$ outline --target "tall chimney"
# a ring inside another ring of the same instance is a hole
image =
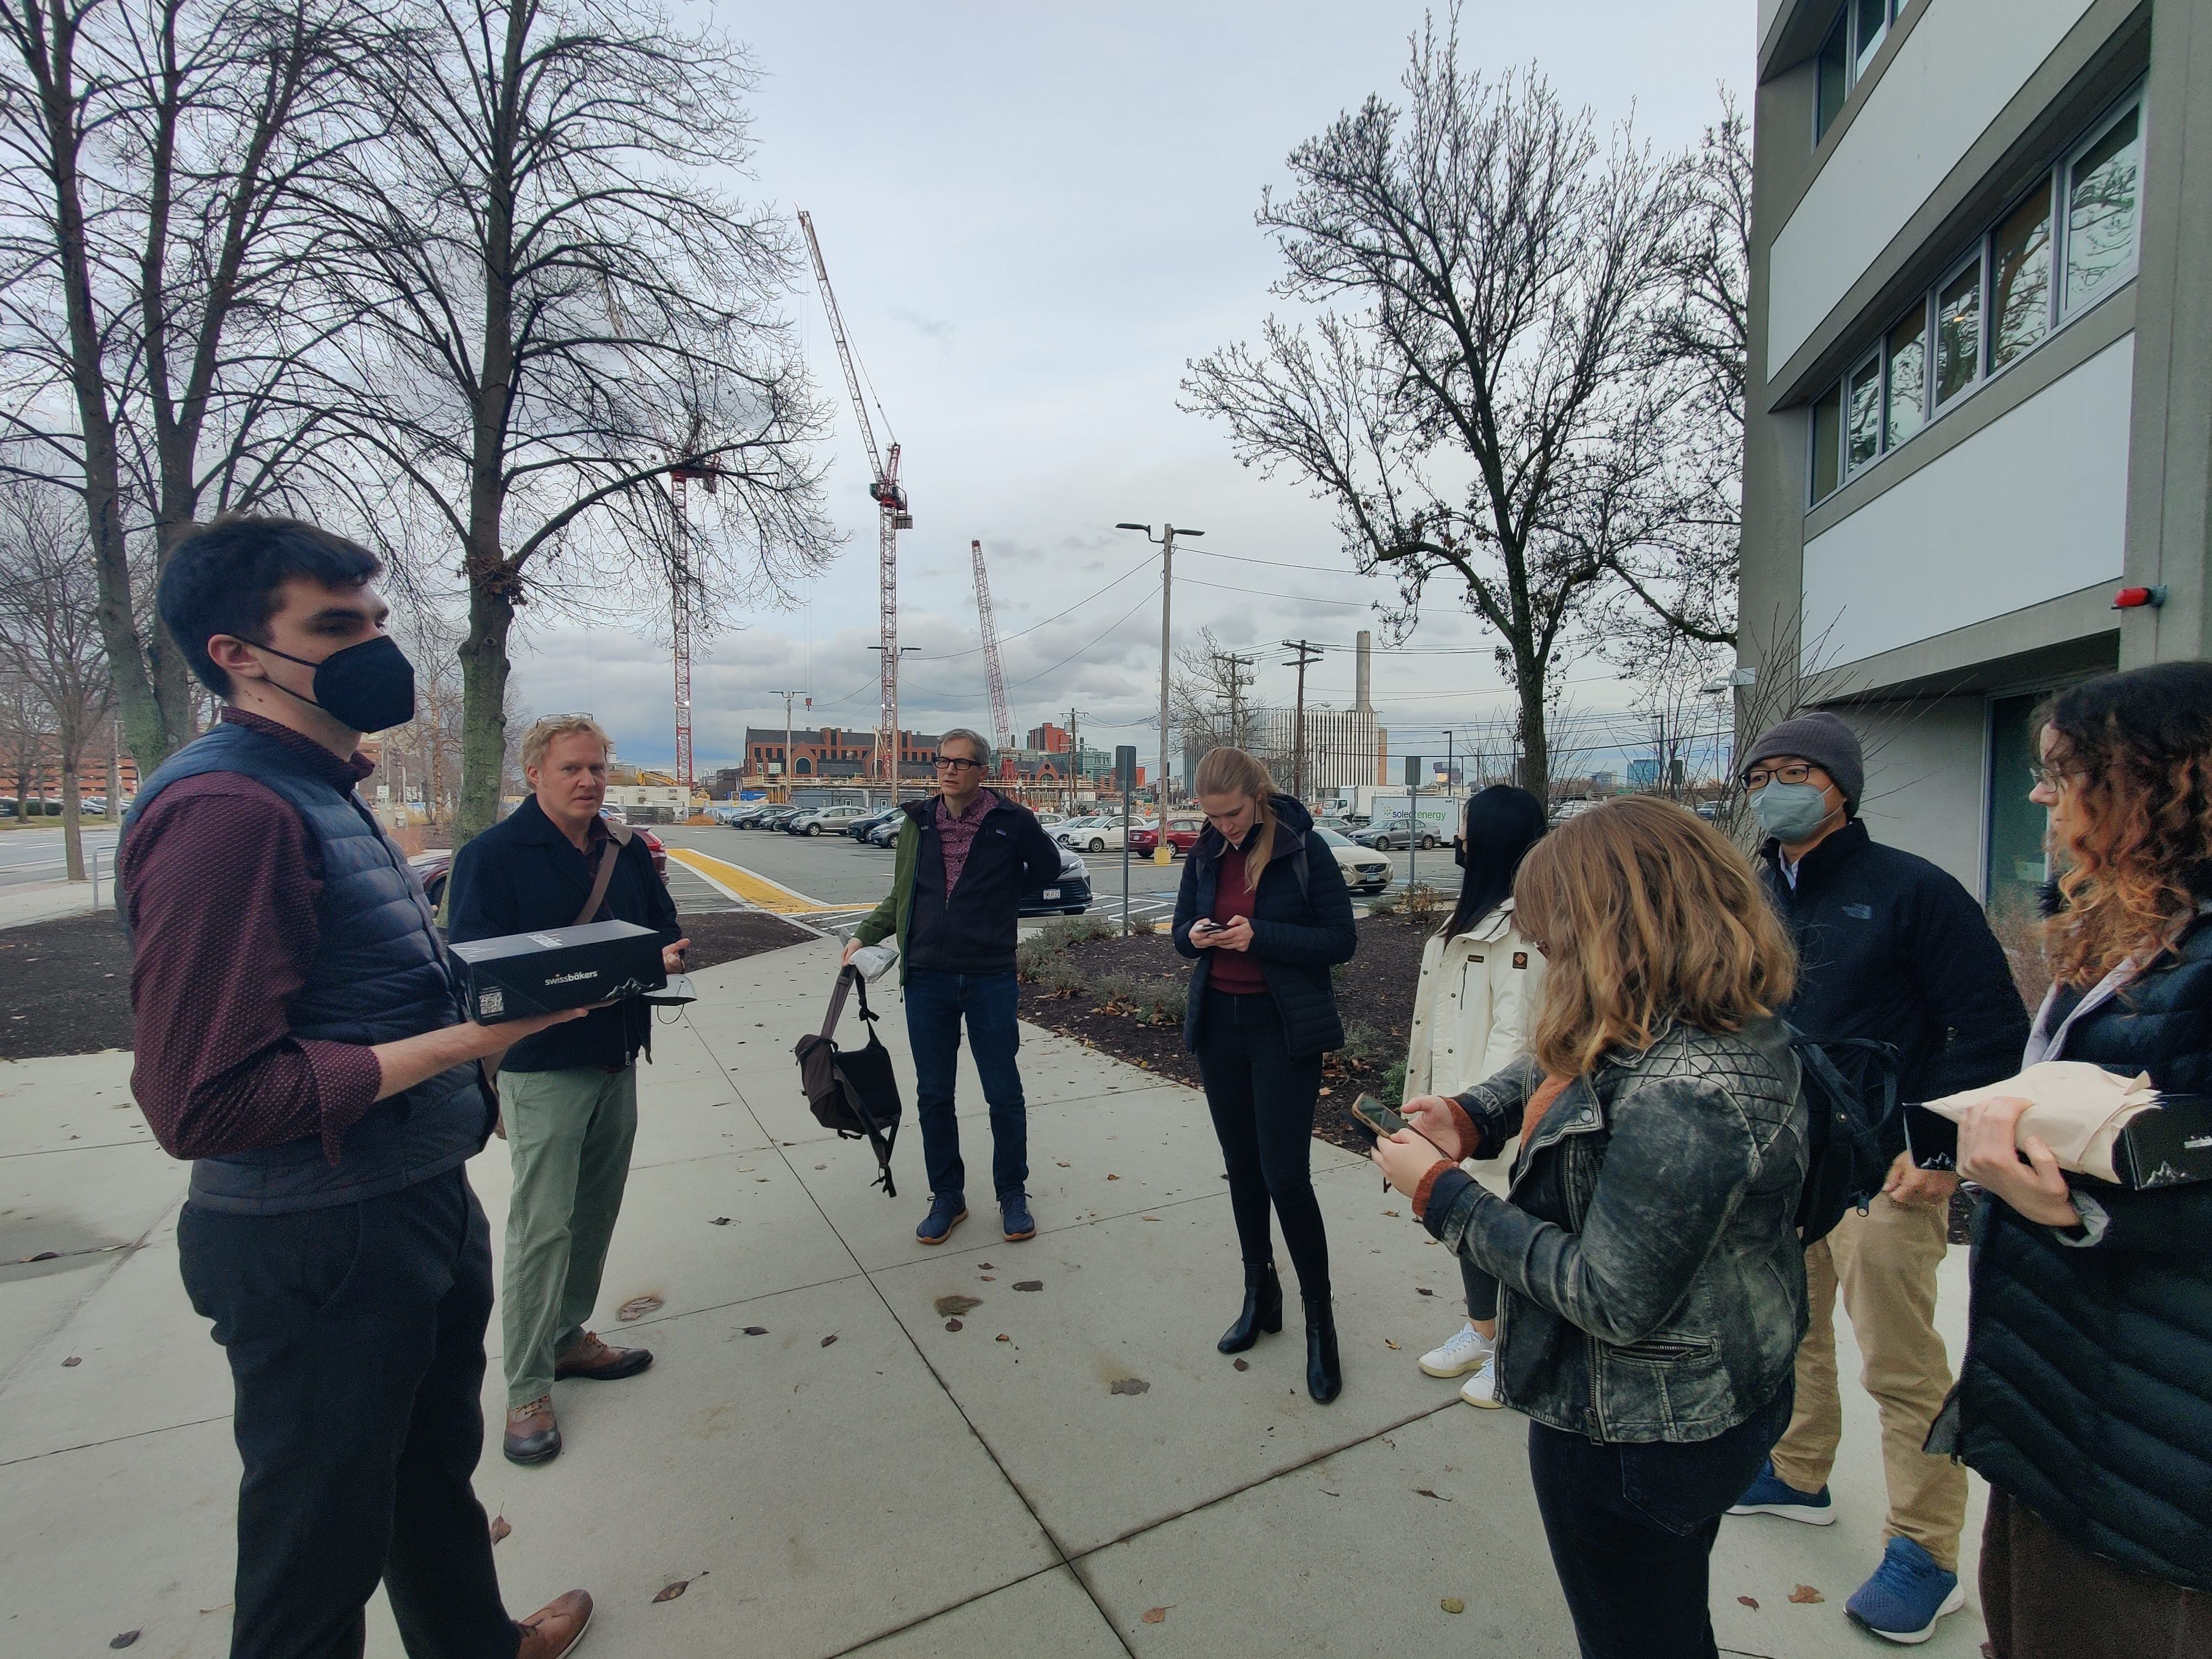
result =
[[[1370,689],[1371,631],[1362,629],[1356,635],[1356,710],[1364,714],[1371,712]]]

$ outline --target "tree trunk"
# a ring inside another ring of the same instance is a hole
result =
[[[455,852],[472,836],[498,821],[506,740],[505,694],[510,667],[506,648],[514,614],[511,601],[478,581],[471,584],[469,633],[459,648],[464,691],[461,787],[452,837]]]
[[[1549,811],[1549,753],[1545,708],[1547,665],[1529,655],[1516,652],[1516,675],[1519,701],[1518,729],[1522,754],[1521,782]]]
[[[66,880],[81,883],[88,879],[82,836],[82,812],[78,769],[82,760],[82,740],[64,736],[61,747],[61,786]]]

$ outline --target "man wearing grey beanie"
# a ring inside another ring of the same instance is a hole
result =
[[[2028,1036],[2027,1013],[1981,908],[1955,879],[1923,858],[1875,842],[1857,815],[1866,781],[1858,736],[1836,714],[1812,712],[1762,732],[1739,763],[1753,811],[1765,831],[1763,879],[1801,954],[1799,984],[1784,1018],[1815,1041],[1875,1037],[1899,1050],[1899,1098],[1916,1103],[2012,1075]],[[1893,1162],[1884,1192],[1806,1250],[1810,1326],[1797,1354],[1794,1416],[1762,1473],[1731,1511],[1826,1524],[1835,1518],[1826,1484],[1843,1431],[1832,1314],[1839,1288],[1864,1362],[1862,1381],[1880,1407],[1888,1503],[1883,1560],[1844,1608],[1860,1626],[1899,1644],[1925,1641],[1940,1617],[1964,1605],[1956,1565],[1967,1495],[1964,1469],[1921,1449],[1953,1381],[1948,1355],[1932,1322],[1954,1176],[1914,1169],[1905,1150],[1900,1122],[1882,1127]]]

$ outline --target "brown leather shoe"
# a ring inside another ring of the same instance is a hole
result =
[[[576,1650],[589,1626],[594,1605],[588,1591],[575,1589],[566,1593],[518,1624],[523,1636],[516,1653],[516,1659],[561,1659]]]
[[[503,1442],[503,1452],[507,1460],[522,1466],[545,1462],[558,1455],[563,1444],[550,1395],[507,1411]]]
[[[651,1351],[641,1348],[618,1348],[606,1344],[593,1333],[586,1331],[578,1345],[556,1358],[555,1379],[617,1380],[636,1375],[651,1365],[653,1357]]]

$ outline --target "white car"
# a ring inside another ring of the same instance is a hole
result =
[[[1125,826],[1120,819],[1099,819],[1086,824],[1064,826],[1060,835],[1061,844],[1078,850],[1095,853],[1121,850],[1124,845]],[[1139,819],[1134,827],[1141,829],[1152,827],[1150,820]]]
[[[1316,824],[1310,833],[1328,847],[1336,859],[1348,888],[1356,892],[1379,894],[1388,888],[1395,872],[1390,860],[1380,852],[1361,846],[1333,830]]]

